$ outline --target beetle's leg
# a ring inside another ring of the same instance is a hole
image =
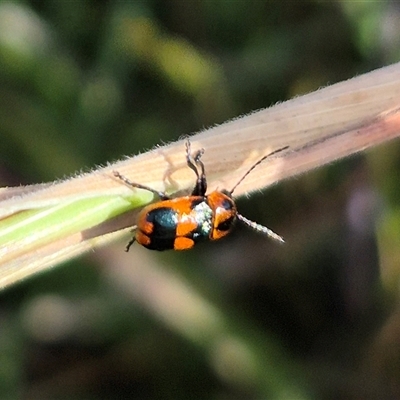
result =
[[[195,186],[192,192],[192,196],[204,196],[207,190],[207,184],[205,170],[203,162],[202,163],[201,158],[204,153],[204,149],[198,150],[192,157],[191,152],[191,145],[189,140],[187,140],[186,145],[186,158],[188,167],[192,169],[195,173],[197,178]],[[198,172],[200,167],[200,173]]]
[[[131,232],[133,232],[133,236],[131,240],[128,243],[125,248],[125,251],[128,252],[131,247],[136,241],[135,233],[135,229]]]
[[[160,191],[158,191],[147,186],[132,182],[126,177],[122,175],[117,171],[113,171],[113,175],[117,178],[119,179],[128,186],[133,188],[137,188],[149,191],[156,195],[162,200],[167,200],[171,198],[164,192]]]

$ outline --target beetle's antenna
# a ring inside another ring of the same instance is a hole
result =
[[[255,222],[248,219],[242,215],[241,214],[237,214],[237,218],[241,221],[246,225],[255,230],[258,232],[263,233],[267,235],[273,239],[282,243],[284,243],[284,239],[280,236],[268,228]]]
[[[264,156],[253,165],[252,166],[242,177],[234,186],[230,192],[231,195],[234,191],[245,178],[262,162],[269,157],[278,153],[289,148],[289,146],[286,146],[279,149],[275,150],[268,154]]]

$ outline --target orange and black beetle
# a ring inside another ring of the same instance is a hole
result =
[[[132,244],[136,241],[148,249],[161,251],[170,249],[179,250],[186,250],[192,248],[196,243],[206,240],[217,240],[227,235],[231,230],[236,219],[238,219],[255,230],[265,234],[276,240],[283,242],[281,237],[266,227],[247,219],[237,212],[236,205],[232,197],[233,192],[248,174],[258,165],[267,158],[279,152],[288,148],[288,146],[274,151],[263,157],[250,168],[231,190],[214,191],[206,196],[207,184],[205,170],[201,157],[204,152],[203,148],[192,155],[189,139],[186,143],[186,159],[188,167],[194,171],[197,178],[195,186],[190,196],[171,198],[165,194],[143,185],[132,182],[115,170],[113,175],[131,187],[147,190],[157,195],[161,200],[143,208],[138,216],[137,224],[134,228],[134,236],[127,246],[125,251],[129,251]]]

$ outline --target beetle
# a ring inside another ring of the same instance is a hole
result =
[[[193,170],[196,176],[196,182],[191,195],[172,198],[165,193],[131,181],[117,171],[113,171],[114,176],[130,187],[147,190],[158,196],[160,200],[145,207],[139,213],[136,225],[133,229],[134,235],[125,248],[127,252],[135,241],[148,249],[162,251],[171,249],[176,250],[186,250],[190,249],[199,242],[207,240],[219,240],[230,233],[236,220],[237,219],[253,229],[270,237],[280,242],[284,242],[283,238],[266,227],[250,220],[238,213],[237,208],[232,196],[234,191],[239,185],[262,161],[279,152],[286,150],[289,146],[278,149],[264,156],[255,163],[230,190],[216,190],[206,195],[207,184],[205,168],[201,158],[204,153],[204,148],[192,154],[190,141],[186,140],[186,162],[188,167]]]

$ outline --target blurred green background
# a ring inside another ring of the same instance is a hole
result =
[[[400,399],[400,310],[398,299],[400,252],[400,160],[397,141],[392,143],[291,180],[256,195],[237,201],[242,214],[283,234],[287,242],[283,247],[239,225],[229,238],[218,243],[203,244],[191,252],[154,254],[133,246],[129,254],[124,254],[124,243],[118,243],[113,250],[102,249],[3,291],[0,298],[0,399],[292,399]],[[52,181],[136,153],[250,112],[400,60],[400,2],[324,1],[197,0],[89,1],[0,1],[0,180],[2,186]],[[112,254],[131,264],[135,274],[139,265],[146,284],[132,288],[133,297],[114,282]],[[183,316],[190,302],[190,315],[199,326],[191,326]],[[187,305],[177,294],[185,289],[189,293]],[[165,290],[165,303],[152,304]],[[153,284],[161,290],[152,295]]]

